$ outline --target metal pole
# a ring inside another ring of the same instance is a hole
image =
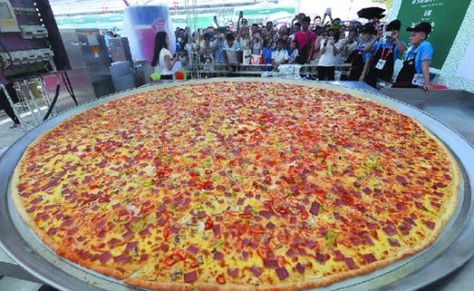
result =
[[[40,118],[41,112],[41,108],[38,104],[34,95],[31,91],[29,85],[29,80],[23,80],[23,83],[26,88],[26,91],[30,99],[32,104],[34,105],[35,109],[31,112],[36,122],[35,126],[36,125],[39,125],[41,122],[41,116]]]

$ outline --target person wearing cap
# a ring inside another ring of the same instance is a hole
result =
[[[374,27],[369,24],[366,25],[364,25],[360,34],[360,41],[357,46],[350,54],[349,58],[351,61],[351,68],[349,74],[348,81],[363,81],[366,76],[372,55],[371,49],[368,49],[371,43],[371,39],[376,32]]]
[[[412,28],[412,27],[407,28],[407,31],[411,32],[409,39],[409,44],[411,45],[405,53],[403,67],[400,72],[393,87],[402,88],[411,88],[422,87],[426,91],[431,91],[431,86],[429,69],[433,54],[433,46],[426,40],[429,34],[432,30],[431,24],[427,22],[421,22],[421,23]]]
[[[391,82],[393,75],[395,62],[398,58],[399,53],[404,53],[407,49],[405,44],[398,37],[401,26],[401,22],[398,20],[394,20],[387,25],[386,30],[387,34],[383,38],[383,30],[378,34],[377,41],[373,45],[373,57],[370,63],[369,70],[366,81],[370,86],[376,87],[378,78],[387,82]]]

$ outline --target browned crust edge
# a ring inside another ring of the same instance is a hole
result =
[[[185,283],[163,282],[150,281],[137,278],[129,278],[123,279],[126,275],[114,268],[101,266],[81,259],[74,253],[64,248],[51,239],[41,230],[35,225],[31,218],[27,213],[23,202],[19,194],[18,189],[20,175],[23,167],[23,157],[29,150],[44,139],[47,134],[56,129],[59,125],[72,119],[81,113],[76,114],[67,118],[59,124],[43,133],[32,143],[28,147],[24,152],[14,172],[11,183],[12,199],[21,218],[28,224],[44,243],[54,250],[59,255],[73,262],[103,274],[122,280],[126,284],[143,288],[155,290],[179,290],[186,291],[195,288],[204,291],[214,291],[221,290],[225,291],[254,290],[277,291],[298,290],[308,288],[324,287],[343,280],[353,277],[367,274],[385,267],[402,259],[420,252],[432,245],[438,238],[443,228],[456,210],[459,191],[458,191],[460,180],[460,170],[456,160],[446,146],[432,132],[427,129],[417,120],[401,112],[394,108],[367,98],[353,94],[349,95],[359,98],[387,107],[401,115],[407,116],[426,132],[430,137],[434,139],[447,155],[450,162],[450,169],[453,179],[451,186],[451,191],[454,191],[443,215],[438,222],[430,237],[427,238],[423,241],[415,248],[408,250],[388,259],[375,262],[367,266],[364,266],[359,269],[333,275],[323,278],[296,283],[284,284],[278,284],[269,286],[235,285],[230,284],[220,285],[216,283],[196,283],[192,285]],[[344,94],[349,94],[341,90],[324,88],[320,87],[315,84],[300,84],[306,86],[324,89]],[[243,82],[243,80],[225,80],[228,82]],[[277,82],[271,81],[251,80],[264,83]],[[282,83],[297,85],[299,84],[286,81]],[[168,86],[164,86],[152,89],[162,89]],[[197,83],[186,83],[182,85],[191,85]],[[217,83],[224,80],[216,80]],[[106,103],[103,103],[96,106],[100,106]],[[146,93],[147,92],[141,92],[137,94]]]
[[[193,290],[193,286],[190,284],[186,283],[164,282],[152,281],[148,281],[137,278],[128,278],[123,281],[123,282],[129,285],[144,288],[153,290],[174,291],[186,291]]]

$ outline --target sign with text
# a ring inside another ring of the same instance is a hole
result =
[[[402,40],[408,41],[409,32],[406,32],[406,27],[415,25],[421,22],[427,22],[431,23],[433,30],[427,40],[434,46],[434,53],[431,67],[441,69],[448,55],[465,15],[471,1],[469,0],[403,0],[400,9],[399,13],[397,18],[402,22],[402,28],[400,34]]]

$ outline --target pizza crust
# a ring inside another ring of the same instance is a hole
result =
[[[85,267],[120,280],[129,285],[154,290],[175,290],[184,291],[196,289],[198,290],[209,291],[221,290],[226,291],[255,290],[278,291],[298,290],[309,288],[324,287],[343,280],[357,276],[364,275],[383,268],[393,263],[420,252],[433,244],[441,233],[443,228],[456,210],[459,192],[460,174],[460,170],[456,160],[444,143],[439,140],[432,132],[427,129],[417,120],[409,116],[410,120],[426,132],[429,137],[435,140],[439,147],[443,149],[450,162],[450,169],[453,179],[450,184],[453,194],[442,216],[437,222],[432,234],[414,248],[407,250],[395,257],[372,263],[370,265],[357,268],[359,269],[336,274],[315,280],[310,280],[298,283],[277,284],[266,286],[243,285],[208,283],[197,282],[193,284],[183,283],[149,281],[138,278],[125,278],[126,274],[114,268],[92,263],[82,259],[76,254],[72,252],[65,247],[58,244],[37,227],[27,211],[18,190],[21,172],[24,166],[23,156],[32,148],[43,140],[47,134],[56,129],[57,126],[50,129],[41,134],[35,141],[30,144],[23,154],[14,172],[11,183],[12,199],[19,215],[33,230],[43,242],[59,255],[73,262]],[[351,96],[369,101],[379,105],[379,103],[364,97],[353,94]],[[382,106],[387,107],[401,115],[407,116],[392,107],[382,104]],[[79,113],[66,118],[61,124],[62,124],[76,117]],[[321,88],[316,85],[299,83],[302,85],[309,87]],[[335,89],[330,89],[322,88],[324,89],[346,94],[346,92]],[[293,84],[298,84],[298,82],[292,82],[285,80],[279,83]],[[172,83],[158,87],[160,88],[173,87]],[[241,80],[224,80],[227,82],[241,82]],[[251,80],[266,83],[274,81],[255,80]],[[188,85],[196,83],[193,81],[185,84]]]
[[[124,280],[124,284],[125,283],[129,285],[139,287],[153,290],[174,291],[186,291],[193,290],[193,286],[191,284],[183,283],[168,282],[148,281],[144,280],[135,278],[128,278]]]

